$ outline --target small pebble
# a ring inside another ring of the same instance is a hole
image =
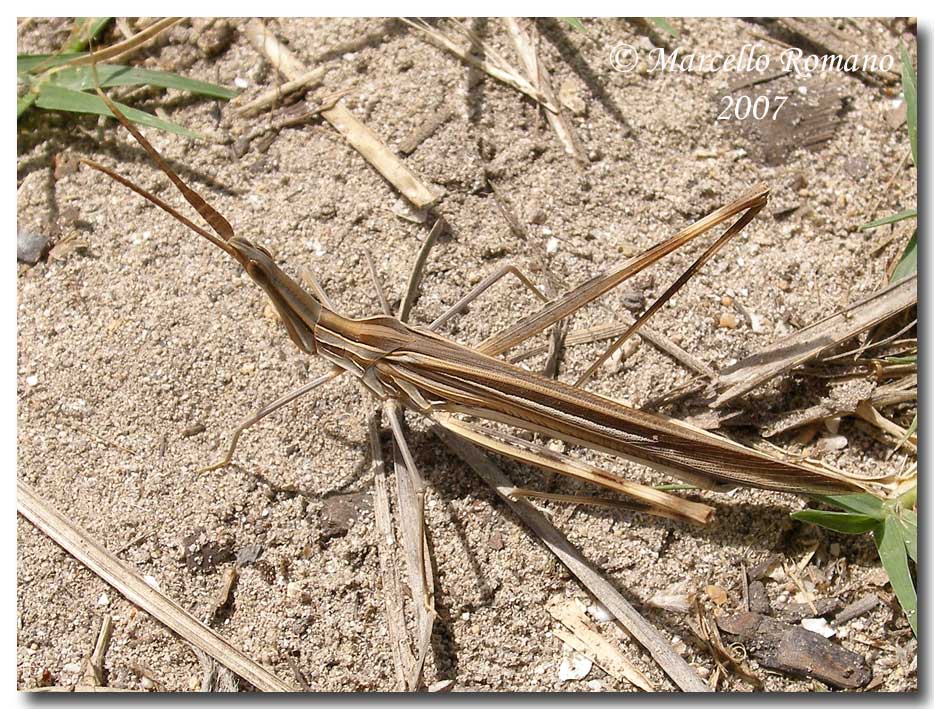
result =
[[[38,377],[35,375],[30,375],[26,377],[26,382],[29,386],[33,386],[37,385],[38,381]]]
[[[731,329],[735,329],[738,324],[738,320],[736,316],[732,313],[723,313],[720,317],[718,325],[721,328]]]
[[[733,298],[728,295],[723,295],[720,300],[721,305],[728,307],[732,306],[733,302]]]
[[[65,664],[62,668],[62,672],[69,673],[77,673],[81,671],[81,664],[79,663],[74,662]]]
[[[97,604],[100,606],[105,606],[109,605],[110,600],[106,593],[102,593],[98,599]]]
[[[587,676],[593,667],[593,662],[587,657],[573,650],[570,654],[563,659],[559,669],[558,677],[561,682],[565,682],[571,680],[580,680]]]
[[[820,449],[824,451],[836,451],[844,449],[848,444],[848,439],[843,435],[838,434],[836,435],[828,435],[823,437],[818,441],[817,446]]]
[[[46,236],[29,231],[19,230],[17,233],[17,259],[18,261],[32,265],[36,264],[48,252],[50,245],[50,241]]]
[[[148,677],[144,677],[140,680],[140,684],[143,689],[150,690],[154,688],[154,682]]]
[[[587,612],[592,618],[598,622],[607,622],[613,619],[612,615],[606,607],[599,603],[596,603],[588,607]]]

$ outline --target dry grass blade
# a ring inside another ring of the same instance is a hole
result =
[[[282,85],[265,92],[255,99],[237,108],[236,113],[241,116],[247,117],[255,114],[266,108],[279,102],[286,96],[300,90],[314,87],[321,84],[331,65],[322,65],[304,73]]]
[[[321,114],[374,168],[418,209],[426,208],[436,202],[439,196],[433,193],[383,142],[377,135],[358,119],[343,104],[339,103],[322,110]],[[258,19],[248,21],[245,33],[252,46],[267,58],[273,66],[292,81],[308,74],[308,70]]]
[[[149,585],[141,576],[112,554],[86,531],[71,522],[60,512],[47,503],[25,482],[17,479],[17,511],[79,561],[128,599],[189,642],[209,655],[260,690],[287,692],[296,691],[292,687],[249,658],[159,590]]]
[[[126,40],[75,59],[62,66],[61,68],[98,64],[110,61],[116,61],[127,56],[151,40],[183,19],[179,17],[170,17],[161,19]]]
[[[430,640],[436,613],[434,605],[434,582],[423,516],[425,485],[416,467],[405,439],[398,403],[389,402],[384,405],[384,411],[390,423],[394,439],[394,464],[397,493],[398,509],[414,612],[416,618],[417,638],[414,664],[408,668],[406,680],[409,689],[415,691],[420,683],[424,665],[430,646]]]
[[[552,552],[581,582],[622,624],[626,629],[652,656],[678,687],[687,692],[707,692],[711,689],[672,648],[669,643],[619,592],[547,518],[528,502],[511,498],[510,493],[515,488],[510,481],[483,452],[436,424],[432,430],[445,444],[481,477],[532,530]]]
[[[579,652],[589,657],[607,673],[618,680],[624,679],[646,692],[654,692],[655,688],[651,681],[629,661],[616,645],[605,638],[589,618],[579,602],[575,599],[569,602],[552,603],[545,608],[556,620],[566,627],[567,631],[560,628],[553,630],[556,636]]]
[[[403,690],[407,688],[407,679],[410,675],[415,664],[415,659],[406,640],[407,635],[405,621],[403,597],[394,555],[395,538],[392,528],[392,519],[390,510],[384,460],[378,429],[378,416],[375,412],[368,420],[369,437],[374,469],[374,508],[377,528],[380,565],[383,592],[387,615],[389,636],[399,688]]]
[[[493,62],[479,58],[458,46],[453,40],[442,32],[432,28],[424,22],[417,23],[404,19],[405,23],[422,33],[437,46],[450,52],[466,63],[486,73],[493,78],[515,89],[536,101],[550,112],[558,113],[559,107],[516,71],[495,54],[484,47],[485,51],[499,61]],[[474,44],[480,42],[474,35],[469,35]]]
[[[537,53],[537,35],[533,25],[530,29],[530,34],[526,34],[519,25],[515,18],[507,17],[504,21],[526,75],[531,83],[539,90],[549,103],[557,107],[557,112],[546,111],[546,118],[563,146],[566,153],[581,163],[588,163],[587,157],[566,112],[556,98],[551,83],[550,75],[546,67],[540,63]]]
[[[711,406],[717,408],[748,392],[779,374],[814,358],[888,318],[917,304],[917,276],[913,275],[887,287],[881,291],[793,334],[780,340],[766,350],[745,359],[723,370],[717,378],[716,384],[720,393]]]

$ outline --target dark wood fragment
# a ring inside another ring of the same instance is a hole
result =
[[[728,636],[730,641],[742,643],[751,656],[763,667],[791,674],[817,679],[837,688],[854,689],[865,686],[872,677],[871,671],[863,657],[836,644],[818,634],[757,613],[750,612],[717,619],[718,627]]]
[[[869,593],[861,598],[842,609],[835,617],[835,624],[840,625],[868,612],[880,604],[880,599],[873,593]]]
[[[797,623],[806,618],[823,617],[828,617],[840,610],[842,603],[836,598],[823,598],[813,601],[813,606],[809,603],[791,603],[781,610],[778,615],[781,620],[790,623]]]
[[[765,615],[772,615],[772,608],[767,594],[764,585],[761,581],[757,580],[749,583],[749,610],[753,612]]]

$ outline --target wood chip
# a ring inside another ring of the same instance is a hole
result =
[[[856,601],[848,605],[837,613],[834,620],[837,626],[844,624],[851,620],[872,610],[881,603],[879,597],[873,593],[869,593]]]
[[[817,679],[839,688],[854,689],[865,686],[871,679],[871,671],[863,657],[836,644],[814,632],[751,612],[717,619],[717,624],[722,631],[743,644],[753,657],[764,667],[796,675]]]

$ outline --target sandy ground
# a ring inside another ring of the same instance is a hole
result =
[[[207,620],[225,568],[244,550],[261,551],[241,572],[232,609],[215,626],[231,642],[290,682],[293,658],[316,690],[386,690],[395,687],[380,581],[377,538],[368,494],[354,525],[335,529],[329,505],[350,493],[369,493],[372,485],[365,419],[373,404],[351,381],[339,381],[261,423],[243,437],[234,466],[203,476],[193,471],[216,458],[233,424],[262,404],[326,369],[323,362],[300,356],[268,309],[263,294],[215,249],[118,185],[87,169],[53,180],[50,159],[67,150],[111,165],[176,204],[182,203],[124,130],[86,118],[37,113],[18,127],[18,227],[40,231],[56,222],[88,243],[88,249],[18,270],[18,476],[198,617]],[[842,90],[846,107],[834,137],[816,150],[793,149],[770,158],[750,127],[716,121],[720,96],[735,77],[614,72],[609,49],[624,40],[645,53],[665,36],[623,20],[588,21],[589,38],[559,22],[542,22],[541,53],[557,86],[579,96],[584,109],[571,118],[591,162],[581,167],[568,158],[533,103],[433,47],[395,20],[270,21],[272,29],[309,65],[333,60],[328,88],[350,88],[345,104],[394,148],[444,104],[454,115],[404,161],[444,196],[438,206],[451,228],[432,253],[413,320],[427,324],[484,276],[509,261],[529,271],[541,260],[569,288],[699,218],[759,180],[773,187],[773,205],[653,319],[655,328],[716,369],[875,290],[910,227],[878,256],[869,255],[881,234],[856,232],[854,226],[913,203],[914,180],[907,170],[884,189],[908,145],[904,127],[893,129],[894,93],[849,76],[814,76],[797,82],[815,94]],[[265,244],[291,273],[312,268],[342,312],[358,317],[378,311],[362,252],[373,251],[383,284],[398,301],[426,228],[395,216],[398,194],[325,122],[284,130],[236,159],[229,142],[266,119],[239,119],[219,102],[143,90],[126,99],[218,139],[200,143],[149,130],[151,141],[246,236]],[[883,690],[913,690],[916,645],[894,603],[869,539],[833,536],[789,521],[804,500],[776,493],[703,494],[718,510],[716,522],[703,529],[619,511],[542,503],[551,517],[705,676],[715,666],[680,614],[649,608],[645,601],[679,583],[702,594],[708,584],[727,590],[724,613],[741,605],[741,565],[752,566],[775,552],[794,562],[817,543],[812,566],[847,570],[817,594],[849,602],[872,590],[887,602],[849,623],[836,641],[866,657]],[[582,681],[558,681],[564,650],[544,606],[551,598],[586,597],[579,585],[480,482],[412,417],[410,442],[430,488],[426,517],[437,576],[439,613],[425,682],[452,679],[455,690],[632,690],[595,667]],[[78,664],[92,648],[102,613],[112,614],[116,628],[106,664],[111,687],[140,688],[142,667],[171,690],[198,688],[202,670],[190,647],[126,601],[20,517],[18,523],[18,687],[75,684]],[[209,27],[184,24],[138,58],[150,65],[229,85],[245,80],[251,96],[281,81],[242,36],[242,20]],[[691,378],[692,374],[645,342],[616,373],[604,371],[590,386],[602,394],[640,404]],[[506,280],[445,329],[466,344],[477,342],[535,307],[530,295]],[[574,328],[601,323],[636,297],[656,297],[702,248],[694,245],[575,317]],[[734,52],[765,30],[740,20],[678,20],[681,47]],[[888,449],[843,422],[849,446],[823,459],[847,470],[886,470]],[[38,21],[19,34],[20,51],[52,51],[64,38],[63,23]],[[516,482],[560,492],[595,492],[504,462]],[[728,295],[762,318],[762,329],[719,327]],[[526,243],[511,233],[486,184],[490,177],[511,203],[530,236]],[[913,39],[879,23],[865,22],[867,43],[881,53]],[[597,344],[568,349],[560,375],[571,380],[600,352]],[[471,26],[504,55],[515,56],[499,21],[474,21]],[[661,690],[673,686],[637,645],[623,642],[627,653]],[[767,690],[810,690],[824,685],[758,670]],[[768,580],[766,588],[776,607],[795,598],[786,582]],[[610,467],[642,480],[661,478],[616,461]],[[745,682],[728,676],[724,688],[747,691]],[[783,47],[758,40],[774,55]]]

